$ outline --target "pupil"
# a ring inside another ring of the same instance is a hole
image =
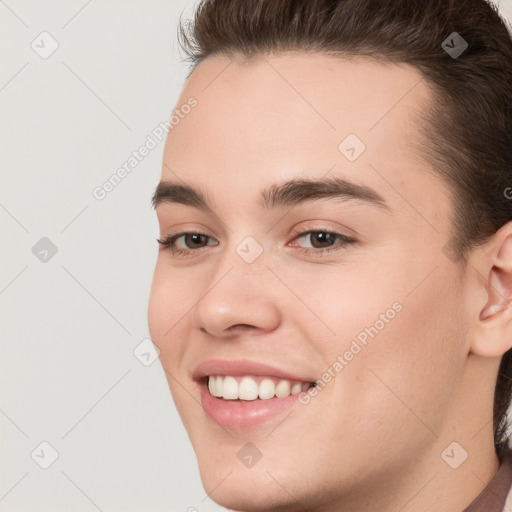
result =
[[[195,234],[189,234],[189,240],[188,240],[189,242],[191,238],[192,240],[192,244],[190,245],[200,245],[201,243],[201,237],[203,237],[203,235]]]
[[[313,235],[317,238],[316,239],[320,241],[320,245],[322,243],[327,243],[332,242],[331,237],[332,239],[332,234],[330,233],[323,232],[319,232]]]

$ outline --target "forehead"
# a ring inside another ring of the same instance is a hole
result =
[[[293,52],[272,56],[262,56],[248,61],[222,56],[209,57],[198,66],[189,79],[178,102],[178,106],[191,96],[198,98],[203,123],[209,116],[211,121],[217,122],[224,132],[231,130],[242,135],[249,133],[252,126],[268,125],[268,132],[258,132],[258,141],[263,140],[266,134],[270,138],[273,129],[286,126],[294,134],[314,131],[320,136],[335,135],[335,139],[347,132],[354,131],[369,138],[373,136],[378,138],[387,133],[387,128],[396,126],[427,103],[430,98],[430,91],[417,68],[403,64],[392,64],[385,61],[364,57],[346,58],[317,54],[308,54]],[[239,122],[243,120],[247,130],[242,130]]]
[[[376,184],[383,189],[383,195],[396,195],[398,189],[421,208],[431,199],[437,202],[446,200],[444,183],[434,179],[429,166],[411,146],[421,138],[416,116],[428,107],[431,97],[430,90],[418,70],[406,65],[396,65],[368,58],[343,58],[324,55],[292,52],[284,54],[260,57],[251,61],[242,61],[224,56],[210,57],[197,66],[185,86],[176,106],[177,111],[193,96],[198,105],[169,132],[164,155],[163,179],[180,179],[220,193],[222,184],[231,184],[223,189],[256,193],[272,184],[286,181],[294,177],[320,177],[328,174],[341,176],[363,184]],[[432,189],[432,198],[417,196],[418,187],[426,194]]]

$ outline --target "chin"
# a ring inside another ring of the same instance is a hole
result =
[[[298,488],[302,491],[306,490],[295,482],[289,482],[286,477],[294,473],[275,466],[263,465],[261,461],[252,468],[244,468],[239,462],[228,464],[218,463],[220,459],[208,458],[199,462],[200,475],[205,491],[213,501],[225,508],[239,512],[261,512],[265,511],[280,512],[296,512],[298,508],[303,509],[305,500],[300,497],[297,490],[288,493],[285,489]]]
[[[297,512],[297,501],[293,502],[290,497],[281,488],[277,489],[277,484],[273,482],[274,486],[254,485],[256,483],[240,482],[240,486],[236,484],[227,485],[227,478],[209,497],[218,504],[230,510],[241,512]],[[231,474],[228,479],[233,475]]]

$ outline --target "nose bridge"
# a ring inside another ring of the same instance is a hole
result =
[[[248,235],[246,230],[236,230],[232,226],[232,230],[226,240],[226,248],[219,257],[215,265],[215,270],[212,274],[210,284],[219,283],[226,276],[231,275],[231,280],[236,279],[238,283],[242,283],[246,280],[257,284],[266,279],[270,279],[272,274],[267,266],[272,266],[270,261],[271,257],[270,245],[264,234]]]
[[[216,336],[221,336],[226,333],[229,328],[236,325],[244,325],[266,330],[274,329],[279,323],[280,316],[274,286],[274,276],[267,266],[269,262],[268,253],[258,241],[253,236],[247,236],[238,243],[231,244],[231,247],[221,254],[206,284],[202,297],[194,308],[193,321],[195,327],[205,330]]]

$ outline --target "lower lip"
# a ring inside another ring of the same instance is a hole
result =
[[[239,429],[255,427],[262,424],[271,418],[288,409],[297,403],[299,394],[287,396],[286,398],[258,399],[250,401],[236,400],[226,400],[212,396],[208,390],[205,382],[200,385],[201,391],[201,402],[207,414],[220,425],[227,428]]]

